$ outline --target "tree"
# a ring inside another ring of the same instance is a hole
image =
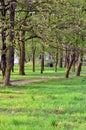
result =
[[[6,15],[7,9],[6,8],[6,4],[4,0],[2,0],[0,1],[1,5],[1,15],[2,29],[1,33],[2,43],[2,49],[1,62],[1,67],[3,79],[4,79],[6,68],[6,32],[7,28],[3,25],[5,25]]]
[[[10,85],[10,76],[13,65],[14,55],[14,27],[15,13],[16,4],[16,0],[11,0],[9,3],[9,8],[10,18],[9,16],[10,21],[10,25],[9,38],[9,44],[7,48],[6,61],[6,71],[5,75],[4,84],[6,86]]]

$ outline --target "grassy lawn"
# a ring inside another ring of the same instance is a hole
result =
[[[26,67],[26,76],[18,76],[18,69],[16,65],[15,70],[11,77],[12,80],[17,79],[28,79],[44,77],[50,77],[52,78],[45,81],[42,81],[38,83],[30,83],[22,85],[16,85],[9,87],[0,87],[0,130],[86,130],[86,77],[84,73],[81,77],[74,77],[74,76],[68,79],[62,78],[57,78],[58,76],[63,75],[64,75],[65,69],[58,69],[58,73],[54,73],[53,69],[48,68],[47,67],[45,72],[42,76],[40,73],[39,67],[36,71],[36,73],[32,73],[31,70]],[[86,69],[83,69],[83,71],[86,70]]]

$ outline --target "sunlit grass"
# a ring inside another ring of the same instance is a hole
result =
[[[58,78],[58,76],[64,76],[65,72],[65,68],[61,69],[59,68],[57,73],[54,73],[54,72],[53,68],[46,68],[46,69],[43,75],[41,75],[39,69],[34,73],[30,72],[32,71],[28,69],[28,66],[26,66],[26,76],[22,76],[24,77],[18,75],[18,66],[15,66],[15,71],[12,75],[11,80],[17,79],[28,79],[46,77],[51,77],[45,81],[41,81],[37,83],[30,83],[21,85],[21,84],[8,87],[5,87],[1,86],[0,89],[0,130],[85,130],[86,128],[86,78],[85,74],[82,74],[81,77],[77,77],[73,76],[68,79],[62,78]],[[83,69],[84,72],[86,69],[84,68]]]

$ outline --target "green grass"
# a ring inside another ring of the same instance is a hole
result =
[[[31,65],[26,64],[25,69],[25,75],[23,76],[19,75],[19,69],[17,65],[15,65],[15,70],[12,74],[11,76],[11,80],[15,80],[18,79],[16,80],[27,79],[36,79],[43,78],[48,77],[46,78],[51,77],[62,76],[63,75],[64,77],[65,69],[65,68],[60,69],[62,68],[58,68],[58,73],[55,73],[54,68],[46,67],[45,66],[45,70],[43,74],[40,74],[40,66],[38,65],[36,65],[36,69],[34,73],[33,74]],[[2,78],[1,73],[0,71],[0,80],[2,83]]]
[[[15,70],[15,72],[13,73],[11,78],[12,80],[17,79],[28,79],[44,77],[49,77],[53,78],[51,79],[37,83],[30,83],[22,85],[16,85],[9,87],[0,87],[0,130],[86,130],[86,77],[84,73],[81,77],[74,77],[74,76],[68,79],[62,78],[56,78],[60,75],[64,75],[65,71],[65,69],[58,69],[58,73],[54,73],[53,69],[48,68],[47,67],[45,72],[42,76],[39,71],[39,68],[37,68],[36,73],[32,73],[31,70],[26,67],[26,76],[22,77],[18,75],[18,69],[16,65]],[[86,70],[84,67],[83,70]]]

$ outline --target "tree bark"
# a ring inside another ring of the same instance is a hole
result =
[[[7,55],[6,62],[6,70],[4,82],[4,86],[9,86],[10,84],[10,76],[13,64],[13,60],[14,56],[13,58],[14,52],[14,26],[15,12],[16,4],[16,0],[11,0],[9,4],[10,19],[10,26],[9,39],[9,43],[7,53],[6,57]]]
[[[12,55],[11,55],[13,51],[13,46],[9,46],[8,50],[7,51],[7,56],[6,61],[7,59],[6,67],[6,71],[4,81],[4,86],[10,86],[11,85],[10,82],[10,78],[12,66]]]
[[[24,70],[25,66],[24,68],[25,64],[25,31],[23,30],[21,34],[21,43],[19,44],[20,52],[19,66],[19,75],[25,75],[25,68]]]
[[[36,48],[33,47],[32,50],[32,71],[35,72],[35,52]]]
[[[62,68],[63,68],[63,57],[60,57],[59,67]]]
[[[41,75],[43,73],[44,69],[44,55],[41,55]]]
[[[66,68],[70,67],[69,66],[70,59],[70,55],[68,49],[69,48],[66,48],[66,52],[64,53],[66,53],[64,66]]]
[[[1,62],[1,67],[3,79],[4,79],[5,74],[6,70],[6,42],[5,44],[6,38],[6,28],[4,26],[4,25],[3,24],[1,34],[2,42],[2,49]],[[2,24],[6,23],[5,22],[6,11],[5,6],[5,1],[3,0],[1,0],[1,4],[2,8],[1,13],[2,19],[1,17]]]
[[[69,73],[74,61],[75,55],[74,53],[71,58],[70,64],[69,65],[66,70],[66,74],[65,77],[68,78],[69,78]]]
[[[32,39],[32,71],[35,72],[35,57],[36,47],[34,43],[33,38]]]
[[[45,49],[44,45],[42,45],[42,49],[41,60],[41,75],[43,73],[44,69],[44,53]]]
[[[55,64],[55,72],[57,72],[57,68],[58,62],[58,49],[56,53]]]
[[[72,68],[72,72],[75,72],[75,63],[76,65],[75,61],[76,60],[74,60]]]
[[[80,74],[83,62],[83,55],[82,53],[79,57],[79,61],[77,71],[76,76],[80,76]]]
[[[66,55],[64,58],[64,68],[66,68]]]

